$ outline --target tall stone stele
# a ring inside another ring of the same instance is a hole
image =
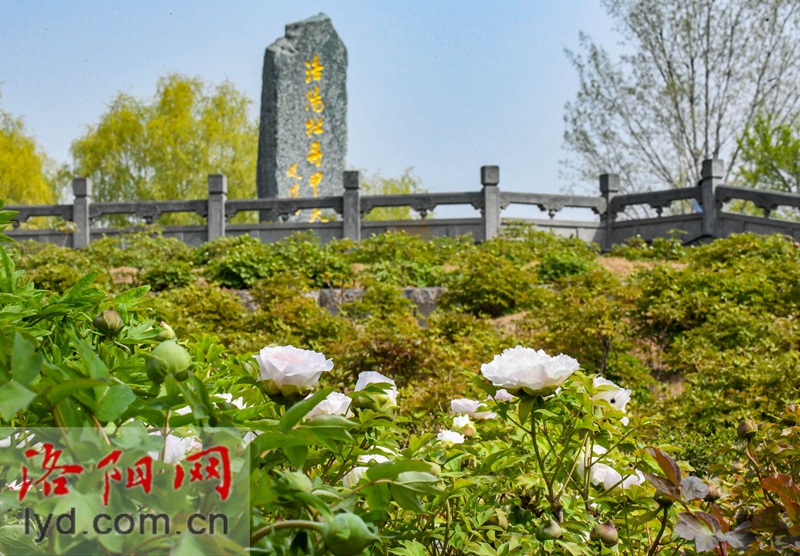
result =
[[[287,26],[284,37],[278,39],[265,50],[257,170],[257,189],[259,198],[321,197],[342,195],[347,139],[346,116],[347,104],[346,85],[347,51],[327,15],[321,14]],[[261,214],[261,221],[274,219],[275,215],[266,211]]]

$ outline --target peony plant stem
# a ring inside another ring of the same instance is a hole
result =
[[[541,456],[537,440],[535,407],[531,412],[531,436],[535,455],[539,468],[548,490],[548,500],[553,506],[557,502],[552,485],[552,481],[548,478],[542,457]],[[561,512],[554,511],[559,521],[561,521]]]
[[[251,535],[250,544],[253,545],[261,539],[273,531],[281,529],[305,529],[315,531],[319,533],[324,528],[324,524],[318,522],[303,520],[288,520],[270,524],[263,527]]]
[[[661,539],[665,531],[668,518],[668,507],[664,507],[662,516],[661,521],[661,525],[660,529],[649,550],[647,556],[651,556],[655,555]]]

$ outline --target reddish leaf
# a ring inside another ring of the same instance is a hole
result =
[[[674,459],[670,457],[667,453],[658,448],[649,448],[648,450],[655,459],[665,476],[676,488],[680,487],[682,478],[680,469]]]
[[[645,472],[643,474],[648,481],[659,491],[671,499],[678,501],[680,500],[680,489],[671,483],[671,482],[664,478],[650,473]]]
[[[786,530],[787,526],[782,518],[783,510],[777,506],[770,506],[756,512],[751,522],[752,529],[769,533],[773,533],[778,530]]]
[[[762,479],[761,484],[767,490],[777,494],[780,498],[788,515],[792,522],[796,524],[800,522],[800,489],[791,476],[783,474],[778,474],[774,476]]]
[[[730,529],[730,528],[727,522],[721,512],[720,507],[715,503],[711,503],[710,508],[711,512],[715,518],[719,521],[722,532],[727,533]]]

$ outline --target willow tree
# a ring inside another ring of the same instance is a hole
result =
[[[46,156],[37,145],[33,137],[28,135],[22,119],[0,110],[0,199],[4,199],[7,204],[45,204],[54,202],[56,195],[54,190],[55,177],[52,165]]]
[[[150,99],[139,99],[122,93],[117,96],[97,124],[89,127],[85,135],[73,142],[71,149],[75,162],[75,174],[92,178],[94,201],[170,200],[207,198],[207,175],[221,173],[227,175],[229,196],[234,199],[255,197],[255,172],[257,149],[257,122],[250,115],[251,100],[229,83],[211,85],[200,79],[173,74],[159,79],[155,96]]]
[[[740,139],[745,130],[751,128],[759,114],[769,114],[774,126],[796,122],[800,117],[800,3],[795,0],[606,0],[602,1],[620,34],[622,54],[616,57],[585,35],[581,35],[581,52],[567,52],[579,76],[577,97],[566,105],[565,147],[570,154],[565,163],[575,181],[595,180],[600,172],[619,172],[624,191],[637,191],[655,188],[692,186],[698,182],[703,158],[722,158],[725,162],[728,182],[735,179],[741,153]]]

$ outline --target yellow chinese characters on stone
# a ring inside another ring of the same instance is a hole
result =
[[[313,110],[316,113],[320,113],[324,110],[325,106],[319,91],[319,86],[315,86],[313,89],[306,91],[306,100],[305,111]]]
[[[310,144],[309,152],[306,158],[309,164],[310,164],[320,168],[323,155],[318,141],[315,141]]]
[[[313,197],[318,197],[318,187],[324,175],[320,172],[316,172],[309,177],[309,184],[313,189]]]
[[[300,186],[299,182],[297,183],[296,183],[288,189],[288,196],[291,198],[299,198],[299,194]]]
[[[322,221],[321,214],[321,210],[319,209],[313,209],[312,213],[311,213],[309,222],[313,222],[318,221],[316,220]]]
[[[309,83],[313,80],[318,81],[322,78],[322,70],[325,68],[319,63],[319,59],[317,54],[315,54],[312,61],[305,61],[305,66],[306,68],[305,73],[306,77],[305,81],[307,85]]]
[[[313,135],[319,135],[324,133],[323,128],[323,121],[321,117],[317,117],[308,119],[305,123],[306,130],[306,134],[309,138]]]
[[[286,173],[287,177],[302,180],[302,175],[301,177],[298,173],[298,163],[295,163],[291,165],[290,166]]]

